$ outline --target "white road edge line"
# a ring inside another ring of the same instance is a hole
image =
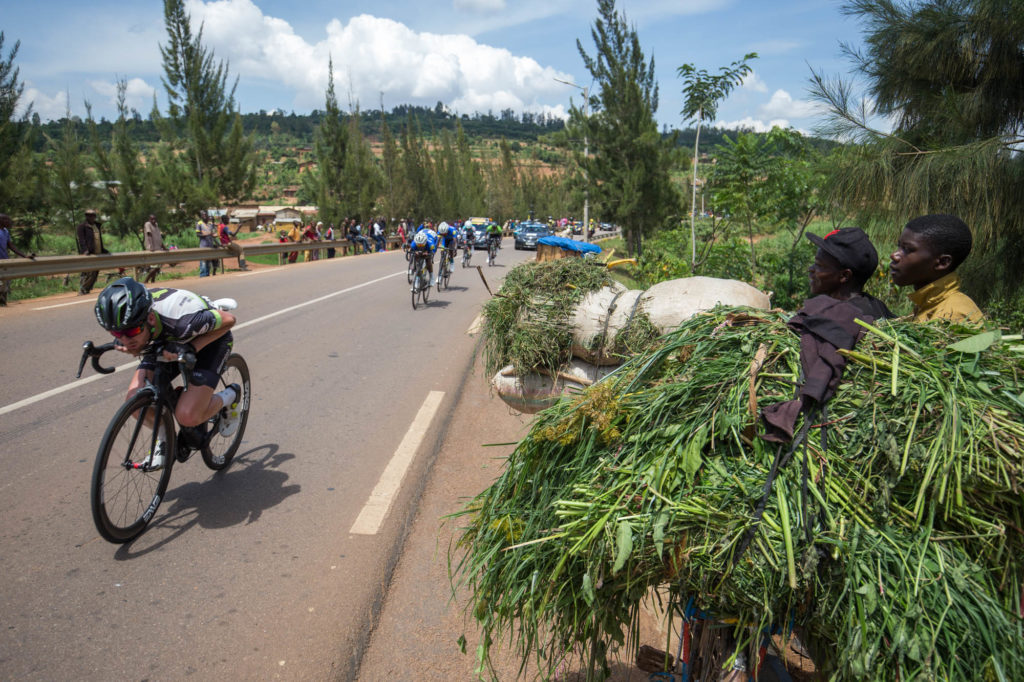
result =
[[[95,298],[90,297],[65,303],[49,305],[30,309],[34,311],[39,311],[85,303],[91,303],[95,304]]]
[[[258,318],[235,325],[234,329],[241,329],[250,325],[265,321],[279,315],[353,291],[406,273],[403,269],[402,271],[387,275],[292,306]],[[0,408],[0,416],[60,394],[108,376],[103,374],[96,374],[89,377],[77,380]],[[136,368],[138,363],[131,361],[116,367],[115,371],[118,372]]]
[[[354,535],[374,535],[378,532],[401,485],[403,479],[444,397],[444,391],[431,391],[428,395],[377,483],[349,532]]]
[[[406,269],[398,272],[387,275],[344,289],[292,306],[274,312],[264,316],[235,325],[234,329],[241,329],[267,320],[272,318],[340,295],[380,282],[389,278],[406,274]]]

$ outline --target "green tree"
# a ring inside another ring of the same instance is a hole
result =
[[[654,74],[654,60],[646,61],[635,29],[629,27],[624,16],[617,13],[614,0],[598,0],[598,16],[591,31],[596,50],[594,56],[589,56],[578,39],[577,47],[586,67],[597,84],[596,92],[590,91],[589,116],[576,106],[571,107],[567,132],[570,137],[588,138],[591,154],[586,157],[578,152],[576,156],[591,184],[592,195],[607,218],[623,226],[624,236],[631,251],[641,256],[644,236],[664,225],[668,217],[678,211],[679,197],[669,178],[674,140],[663,140],[654,117],[658,104],[658,89]]]
[[[188,160],[195,191],[192,196],[181,198],[192,209],[200,208],[212,201],[237,199],[247,195],[255,184],[255,155],[251,138],[243,134],[241,120],[236,108],[234,95],[237,82],[228,88],[229,67],[223,62],[215,63],[213,53],[202,43],[202,27],[196,35],[192,34],[190,16],[185,12],[183,0],[164,0],[164,12],[168,43],[160,47],[165,74],[162,79],[169,103],[168,112],[169,125],[162,126],[165,139],[174,140]]]
[[[350,142],[344,172],[348,208],[351,214],[366,220],[373,218],[378,212],[378,203],[383,187],[383,178],[369,144],[362,134],[359,123],[360,117],[358,107],[348,121]]]
[[[383,207],[385,216],[389,218],[404,218],[407,212],[405,207],[400,205],[398,201],[399,191],[397,186],[400,182],[399,173],[399,154],[397,144],[384,114],[382,105],[380,117],[380,130],[382,150],[381,166],[384,188]]]
[[[1024,263],[1024,157],[1019,152],[1024,136],[1024,17],[1019,0],[934,0],[896,3],[892,0],[857,0],[844,3],[843,11],[864,21],[864,51],[846,50],[856,73],[866,80],[868,100],[855,96],[851,82],[812,72],[812,96],[827,107],[828,118],[818,131],[848,143],[836,157],[827,187],[831,197],[880,238],[891,244],[905,220],[924,213],[955,213],[969,223],[975,236],[975,253],[961,268],[972,294],[982,302],[994,296],[1019,293],[1024,283],[1018,275]],[[872,125],[872,116],[882,116],[895,124],[890,132]]]
[[[5,34],[0,30],[0,211],[15,216],[31,208],[33,194],[30,190],[38,174],[27,139],[31,131],[30,121],[31,105],[18,116],[17,111],[25,85],[19,80],[19,70],[14,63],[21,43],[17,41],[4,58],[3,53]]]
[[[425,145],[417,120],[409,111],[403,132],[401,150],[401,167],[403,179],[403,204],[407,206],[409,215],[414,221],[432,216],[435,202],[430,181],[432,174],[432,162]]]
[[[124,78],[117,81],[117,105],[119,114],[109,140],[103,139],[91,112],[91,107],[87,102],[88,120],[97,171],[101,180],[108,182],[106,194],[101,204],[102,210],[109,218],[106,227],[107,231],[122,236],[133,234],[138,238],[140,247],[143,243],[142,226],[150,213],[154,213],[163,218],[164,211],[155,198],[155,189],[147,167],[142,161],[142,153],[132,136],[132,128],[136,123],[131,117],[125,101],[127,83]]]
[[[317,165],[303,175],[303,186],[305,193],[318,207],[320,220],[341,226],[341,221],[349,215],[345,187],[345,168],[347,163],[350,143],[350,130],[341,113],[336,96],[333,72],[333,60],[329,60],[329,78],[325,98],[325,112],[314,134],[313,154]]]
[[[97,191],[93,184],[95,179],[88,169],[88,156],[85,149],[85,145],[79,136],[76,120],[72,118],[70,109],[67,109],[62,124],[60,137],[47,136],[48,155],[51,161],[51,167],[48,197],[50,209],[50,222],[66,231],[72,231],[84,218],[84,211],[97,200]]]
[[[691,250],[692,266],[696,268],[696,237],[695,220],[699,141],[702,123],[706,121],[711,122],[716,118],[719,103],[724,100],[735,86],[741,83],[743,78],[751,72],[751,68],[747,62],[758,57],[757,53],[749,53],[740,60],[734,62],[728,67],[722,67],[718,75],[710,75],[705,69],[697,70],[693,64],[685,64],[677,68],[677,73],[683,80],[684,107],[681,112],[684,122],[697,121],[692,170],[692,196],[690,216],[691,228]]]
[[[458,165],[459,191],[460,201],[455,211],[461,215],[482,212],[492,215],[496,212],[492,200],[488,200],[489,193],[487,183],[480,163],[474,158],[469,139],[461,123],[456,121],[456,145],[458,157]]]
[[[735,140],[726,135],[724,144],[716,147],[716,162],[709,181],[712,191],[712,200],[716,210],[728,213],[731,219],[746,226],[750,249],[751,269],[756,278],[757,262],[754,235],[755,224],[764,211],[766,194],[765,188],[766,184],[765,177],[769,167],[769,155],[766,141],[755,133],[739,132]]]

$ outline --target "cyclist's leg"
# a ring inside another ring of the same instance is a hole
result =
[[[182,393],[178,400],[175,416],[182,426],[198,426],[217,414],[225,405],[220,395],[214,392],[219,382],[221,369],[232,348],[233,338],[230,332],[197,352],[197,361],[190,377],[189,388]]]

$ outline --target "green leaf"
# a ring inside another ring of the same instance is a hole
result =
[[[664,539],[665,533],[665,527],[669,519],[669,513],[663,510],[657,517],[653,526],[653,540],[656,546],[659,558],[663,558]]]
[[[1000,333],[997,329],[965,338],[956,343],[949,345],[948,349],[954,351],[964,353],[979,353],[987,349],[994,343],[1000,339]]]
[[[461,634],[457,640],[457,642],[459,649],[462,654],[466,654],[466,646],[467,642],[464,634]]]
[[[620,521],[618,525],[616,537],[616,556],[612,571],[613,575],[618,573],[625,564],[632,550],[633,546],[632,529],[627,521]]]
[[[595,595],[591,578],[589,573],[585,573],[582,579],[582,592],[585,600],[588,606],[592,605],[595,600]]]
[[[686,445],[682,452],[681,467],[686,474],[688,479],[692,481],[696,473],[700,469],[702,462],[702,452],[706,441],[707,427],[705,426],[697,430]]]

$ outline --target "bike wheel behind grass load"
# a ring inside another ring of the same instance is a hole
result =
[[[232,461],[243,439],[249,413],[251,393],[250,376],[246,361],[239,355],[233,354],[228,357],[221,375],[218,391],[232,384],[239,385],[243,391],[237,402],[238,423],[236,428],[226,435],[222,432],[224,428],[222,421],[223,410],[210,421],[208,428],[215,429],[206,446],[201,451],[204,462],[211,470],[220,470],[226,468]]]
[[[153,428],[145,425],[148,418],[151,422],[157,408],[150,391],[141,391],[121,406],[110,423],[100,444],[93,470],[91,490],[91,504],[93,517],[97,530],[102,537],[112,543],[126,543],[143,532],[160,504],[168,484],[175,451],[175,426],[170,410],[165,408],[160,418],[161,432],[164,442],[164,468],[154,471],[145,470],[142,466],[148,459],[154,442]],[[139,412],[139,420],[132,415]]]

